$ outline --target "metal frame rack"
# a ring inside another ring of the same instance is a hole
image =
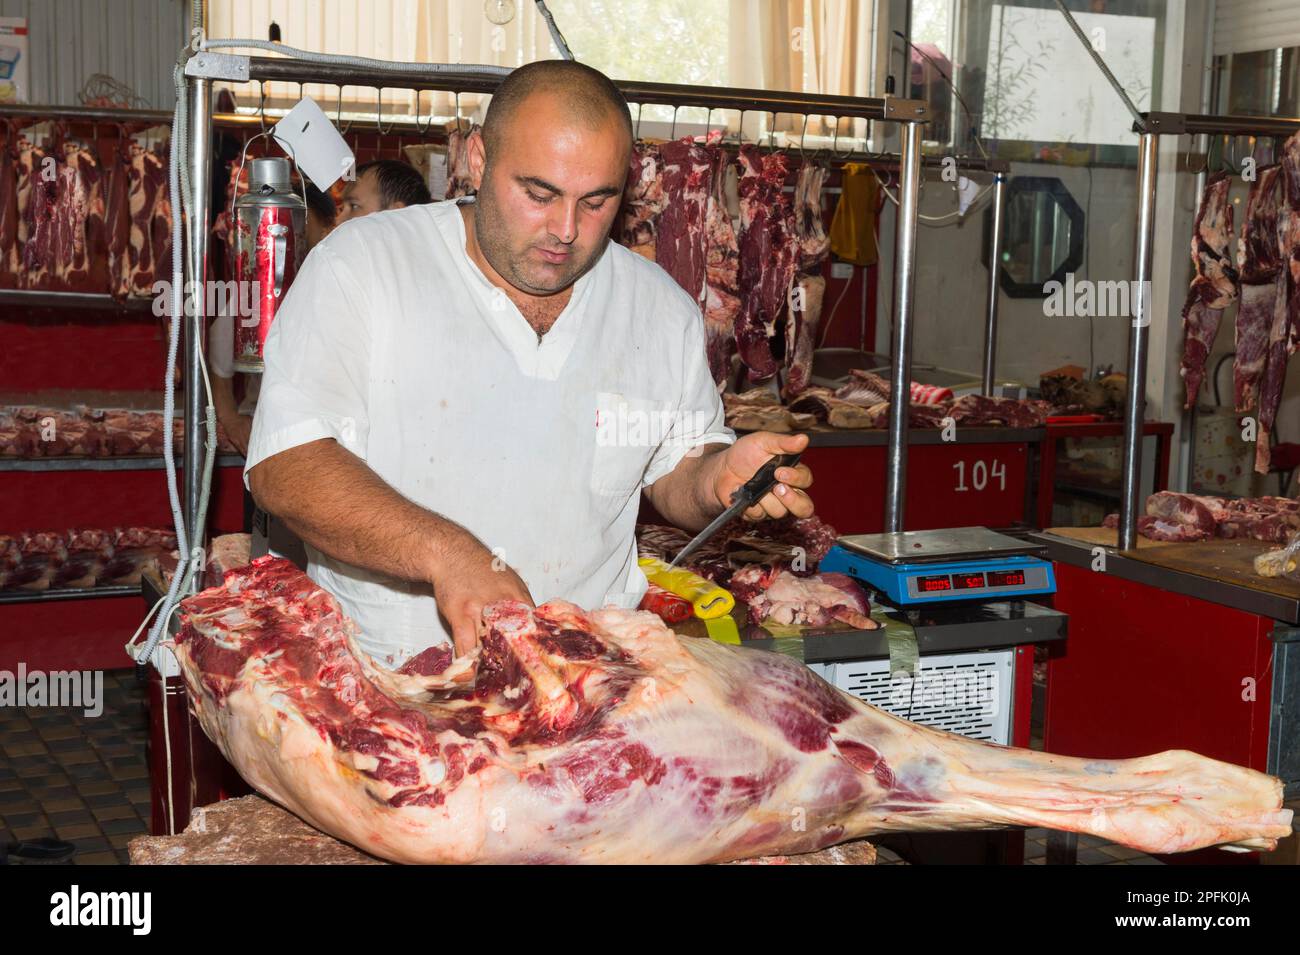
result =
[[[1125,405],[1120,518],[1117,546],[1119,550],[1131,550],[1136,546],[1137,522],[1140,512],[1142,414],[1145,406],[1148,329],[1151,318],[1150,288],[1154,237],[1154,215],[1156,195],[1156,168],[1159,137],[1173,135],[1226,135],[1289,136],[1300,130],[1300,121],[1266,117],[1151,112],[1142,114],[1142,121],[1134,124],[1134,130],[1140,134],[1138,156],[1138,210],[1136,228],[1137,283],[1140,290],[1137,320],[1131,327],[1127,368],[1128,386]]]

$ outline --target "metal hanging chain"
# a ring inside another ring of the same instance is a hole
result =
[[[1149,130],[1145,119],[1089,40],[1062,0],[1055,0],[1055,4],[1065,18],[1067,22],[1107,80],[1134,118],[1136,125],[1144,132]]]

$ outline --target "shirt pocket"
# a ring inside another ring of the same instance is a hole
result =
[[[598,494],[627,496],[638,490],[652,456],[666,434],[670,409],[668,402],[617,393],[598,392],[596,396],[595,443],[590,481],[590,489]]]

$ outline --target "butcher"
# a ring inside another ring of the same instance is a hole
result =
[[[266,342],[264,379],[247,455],[245,480],[258,505],[282,520],[307,543],[310,576],[335,596],[360,627],[360,648],[393,667],[448,639],[462,655],[477,644],[484,607],[497,601],[566,599],[585,607],[637,606],[648,584],[638,566],[634,531],[642,493],[667,521],[692,532],[705,526],[772,455],[804,450],[807,436],[756,432],[738,439],[729,429],[707,364],[700,308],[659,266],[609,241],[626,182],[633,136],[627,103],[608,77],[572,61],[542,61],[514,70],[494,94],[481,131],[467,143],[473,198],[388,210],[343,223],[311,253],[286,297]],[[812,514],[809,468],[778,468],[776,487],[744,516],[750,521]]]

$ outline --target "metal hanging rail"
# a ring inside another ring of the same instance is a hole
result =
[[[1138,314],[1131,326],[1127,369],[1128,381],[1125,406],[1120,518],[1117,545],[1120,550],[1131,550],[1136,546],[1137,522],[1140,512],[1142,414],[1145,406],[1148,331],[1151,315],[1151,261],[1154,242],[1154,214],[1156,195],[1156,165],[1158,154],[1158,137],[1169,135],[1233,135],[1288,136],[1300,131],[1300,119],[1225,115],[1150,112],[1142,114],[1143,124],[1135,123],[1133,128],[1139,135],[1138,165],[1139,197],[1135,242],[1138,290]]]
[[[614,81],[629,102],[864,119],[902,124],[900,209],[895,241],[894,334],[899,346],[894,349],[892,380],[904,383],[892,389],[885,524],[890,531],[903,530],[907,427],[915,272],[915,249],[921,162],[920,124],[929,121],[929,108],[924,102],[895,98],[865,98],[624,81]],[[436,90],[465,93],[492,93],[502,80],[499,73],[471,68],[446,70],[363,69],[296,59],[214,54],[206,50],[190,57],[185,68],[191,120],[191,139],[195,146],[205,143],[212,123],[211,86],[212,80],[313,82],[385,89]],[[193,545],[202,545],[206,536],[195,520],[203,450],[197,439],[203,416],[201,389],[196,386],[203,356],[202,343],[193,333],[186,340],[185,446],[183,459],[185,516]],[[203,280],[208,237],[203,214],[191,214],[187,220],[188,260],[192,280]],[[209,182],[210,160],[206,146],[190,151],[191,181]],[[186,328],[202,328],[206,316],[199,314]]]

